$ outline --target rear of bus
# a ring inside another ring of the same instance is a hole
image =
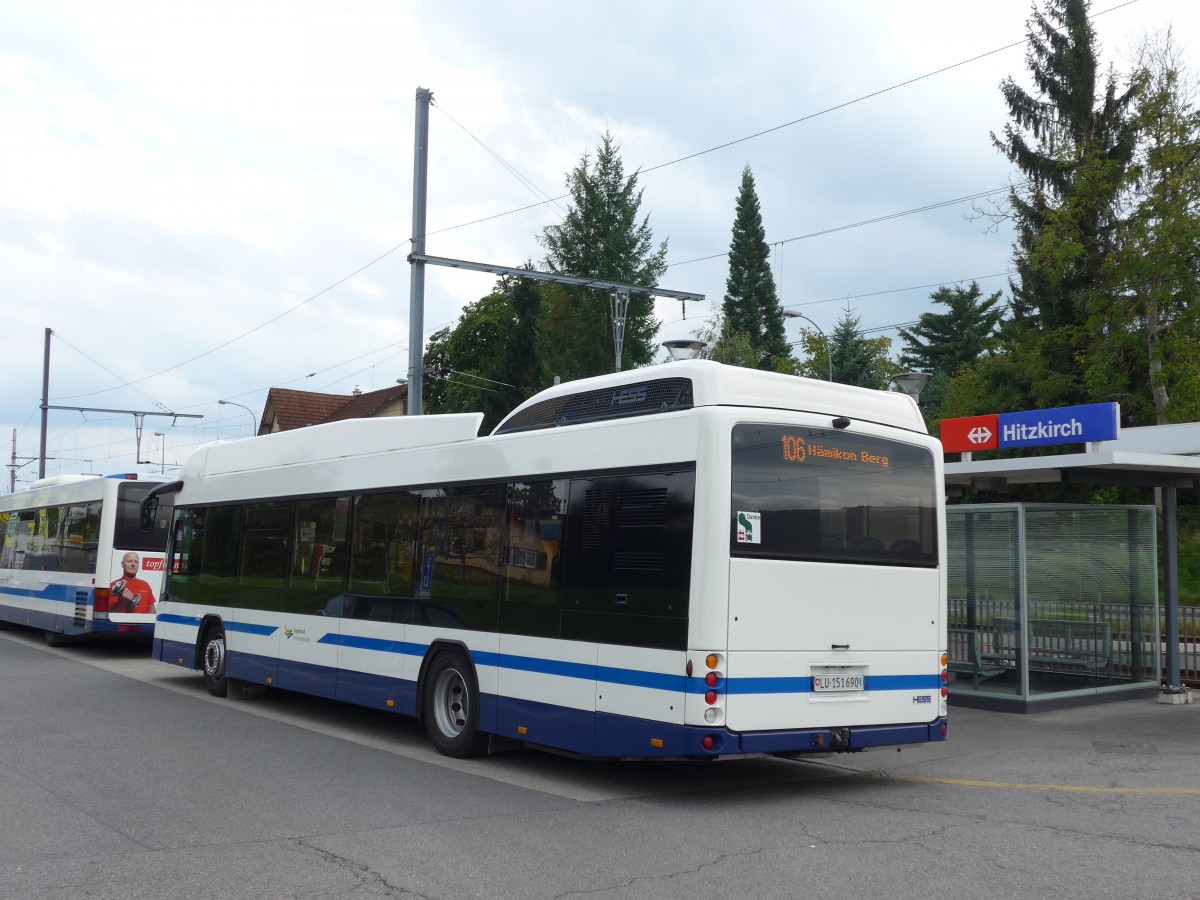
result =
[[[855,420],[761,410],[720,413],[727,425],[717,429],[704,481],[721,486],[713,492],[711,512],[697,507],[697,541],[711,548],[700,588],[693,592],[686,718],[701,755],[729,753],[791,753],[845,751],[943,740],[946,734],[945,659],[946,598],[941,446],[926,434]]]
[[[158,599],[163,587],[166,544],[173,512],[170,495],[166,496],[157,509],[157,513],[149,530],[143,530],[141,519],[142,502],[161,480],[134,479],[127,476],[117,481],[111,521],[111,546],[101,547],[101,557],[97,561],[97,589],[94,603],[95,631],[152,636]]]
[[[4,539],[0,557],[0,620],[43,630],[51,644],[61,639],[91,633],[150,635],[154,627],[156,598],[162,587],[163,563],[169,510],[151,533],[143,533],[139,526],[140,501],[164,479],[128,474],[103,477],[54,476],[9,499],[10,510],[0,511]]]

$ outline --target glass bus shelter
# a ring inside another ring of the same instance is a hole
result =
[[[1161,673],[1156,546],[1155,507],[1002,503],[947,506],[949,615],[950,697],[957,704],[1026,711],[1037,705],[1064,705],[1100,699],[1103,695],[1157,692]]]

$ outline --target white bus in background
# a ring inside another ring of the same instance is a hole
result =
[[[51,645],[76,635],[101,634],[151,636],[154,626],[157,598],[162,588],[165,547],[171,519],[169,504],[160,507],[158,520],[150,531],[142,531],[139,520],[142,501],[162,477],[128,474],[105,477],[66,475],[39,480],[24,491],[0,496],[0,535],[4,536],[0,557],[0,623],[21,625],[43,630]]]
[[[546,389],[513,411],[489,436],[477,436],[481,414],[352,420],[199,448],[160,496],[175,498],[168,581],[159,608],[153,654],[165,662],[201,670],[210,692],[223,696],[231,679],[317,695],[419,717],[438,750],[453,757],[481,753],[493,737],[598,757],[693,757],[845,751],[937,741],[946,738],[946,592],[942,455],[909,397],[691,360],[579,381]]]

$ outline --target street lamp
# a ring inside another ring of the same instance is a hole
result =
[[[784,309],[782,314],[786,318],[801,318],[813,325],[821,335],[826,345],[828,369],[828,380],[833,383],[832,370],[832,359],[831,357],[832,349],[828,338],[817,323],[805,315],[796,311]]]
[[[222,399],[217,402],[221,405],[233,405],[241,408],[247,411],[251,415],[254,428],[252,436],[258,435],[258,423],[254,412],[248,407],[242,404],[227,400]]]
[[[899,387],[919,405],[919,399],[922,391],[926,384],[932,376],[926,373],[918,372],[896,374],[892,379]]]
[[[700,352],[705,346],[705,342],[693,339],[675,339],[662,342],[662,346],[667,349],[673,361],[680,361],[696,358]]]

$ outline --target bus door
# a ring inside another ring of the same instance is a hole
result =
[[[337,672],[345,589],[347,518],[350,500],[343,497],[296,501],[290,536],[287,592],[283,602],[282,630],[277,635],[279,659],[278,686],[332,699],[336,694]]]

